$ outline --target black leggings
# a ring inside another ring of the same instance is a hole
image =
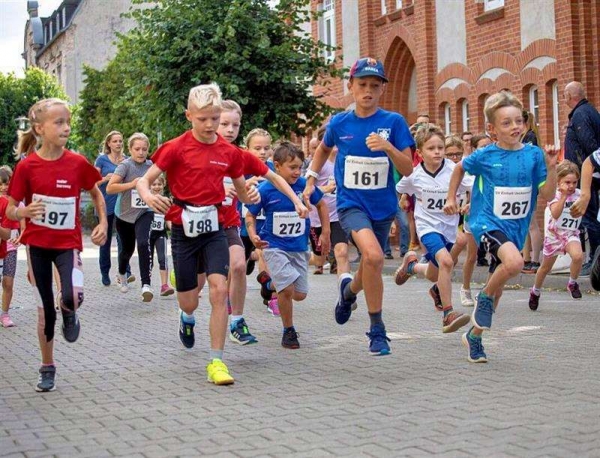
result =
[[[54,330],[56,319],[55,300],[53,290],[53,263],[56,267],[60,276],[62,299],[62,305],[72,311],[77,309],[83,302],[84,297],[83,290],[83,269],[79,251],[75,249],[67,249],[59,250],[28,246],[28,256],[33,285],[37,287],[43,306],[45,321],[44,333],[48,342],[54,339]]]
[[[167,236],[166,231],[151,231],[150,240],[150,245],[151,259],[154,260],[154,251],[156,247],[157,256],[160,270],[167,270],[168,265],[167,258]]]
[[[125,275],[128,265],[137,245],[141,283],[143,285],[151,285],[151,280],[152,260],[149,241],[150,239],[151,225],[155,214],[152,211],[143,213],[134,223],[128,223],[116,217],[116,229],[121,239],[122,249],[118,254],[119,275]]]

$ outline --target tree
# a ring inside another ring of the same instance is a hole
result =
[[[23,78],[18,78],[13,74],[0,74],[0,99],[2,103],[0,107],[0,160],[2,164],[14,165],[15,161],[13,153],[17,140],[16,132],[18,125],[16,119],[20,117],[26,117],[31,106],[38,101],[45,98],[56,97],[67,100],[67,96],[55,78],[38,68],[31,68],[26,70]]]
[[[327,46],[303,32],[301,26],[312,18],[308,0],[282,0],[272,9],[266,0],[160,0],[147,4],[147,0],[133,0],[139,7],[130,13],[138,26],[119,38],[117,55],[104,71],[86,69],[86,86],[82,93],[81,128],[87,143],[93,141],[97,145],[108,131],[118,129],[128,135],[136,130],[143,131],[153,139],[159,130],[166,139],[179,135],[189,126],[184,116],[189,89],[196,85],[213,81],[219,84],[225,97],[237,100],[244,112],[243,123],[246,131],[255,127],[264,127],[276,136],[288,136],[292,133],[300,134],[319,125],[333,110],[311,92],[313,84],[342,76],[343,72],[322,57]]]

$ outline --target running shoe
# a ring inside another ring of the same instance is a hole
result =
[[[125,276],[118,275],[117,284],[119,286],[120,292],[125,293],[126,293],[129,291],[128,280],[127,282],[123,281],[125,278]]]
[[[144,302],[148,302],[152,301],[153,297],[153,292],[150,286],[151,285],[143,285],[142,288],[142,301]]]
[[[56,371],[55,366],[42,366],[39,370],[39,375],[38,382],[35,388],[37,392],[47,392],[54,391],[56,387],[55,381]]]
[[[386,253],[385,255],[385,259],[388,260],[393,260],[394,258],[392,254],[393,253]]]
[[[536,262],[528,262],[530,263],[525,263],[523,268],[521,272],[523,273],[530,274],[535,274],[539,268],[540,267],[540,263]]]
[[[405,256],[401,265],[396,271],[395,276],[395,283],[398,285],[402,285],[410,278],[411,274],[408,273],[408,269],[409,265],[418,261],[415,251],[409,251]]]
[[[572,282],[574,283],[568,283],[567,288],[570,293],[572,298],[575,299],[580,299],[582,298],[582,294],[580,290],[580,288],[577,282]]]
[[[180,311],[179,330],[179,336],[180,340],[184,346],[189,349],[193,348],[195,343],[195,337],[194,332],[195,320],[190,323],[184,321],[183,317],[183,313],[184,312]]]
[[[246,269],[246,275],[251,275],[254,270],[256,261],[251,259],[248,259]]]
[[[471,318],[472,323],[477,329],[490,330],[492,323],[492,316],[494,312],[494,298],[487,295],[482,291],[478,296]]]
[[[443,319],[442,326],[443,324],[442,331],[444,333],[449,333],[454,332],[464,326],[468,324],[470,320],[470,316],[454,311],[452,311],[446,315]]]
[[[370,340],[369,350],[372,356],[381,356],[390,354],[390,348],[388,342],[390,342],[390,338],[387,338],[385,327],[381,324],[379,325],[371,326],[370,332],[366,333],[367,336]]]
[[[335,319],[337,323],[341,325],[347,322],[351,315],[352,311],[352,307],[356,302],[356,296],[348,300],[344,298],[344,292],[346,285],[350,284],[352,280],[352,276],[347,273],[343,273],[339,278],[339,298],[335,308]]]
[[[102,273],[101,276],[101,280],[103,285],[106,286],[110,286],[111,282],[110,277],[107,273]]]
[[[337,262],[335,258],[333,258],[330,263],[330,271],[329,269],[330,274],[337,274]]]
[[[471,330],[474,328],[469,328],[471,329],[462,335],[462,342],[468,350],[468,361],[474,363],[486,363],[487,359],[482,342],[482,338],[480,337],[471,336]]]
[[[257,277],[257,281],[261,284],[261,295],[265,304],[266,305],[273,295],[273,291],[267,288],[267,283],[272,279],[266,271],[262,271]]]
[[[314,271],[313,274],[316,275],[322,275],[324,272],[324,267],[322,266],[317,266]]]
[[[482,267],[489,267],[489,263],[487,259],[488,258],[481,258],[477,260],[477,266]]]
[[[136,278],[134,274],[126,274],[127,279],[127,283],[132,283],[136,281]],[[117,275],[116,277],[116,281],[117,285],[121,285],[121,280],[120,275]]]
[[[74,311],[68,310],[61,308],[62,315],[63,319],[62,329],[62,333],[65,340],[70,343],[74,343],[78,339],[80,332],[80,323],[76,312]]]
[[[230,332],[229,336],[231,340],[242,345],[257,343],[257,339],[249,332],[249,329],[243,317],[230,327]]]
[[[15,326],[8,313],[3,313],[1,314],[0,315],[0,322],[4,328],[7,328]]]
[[[442,311],[443,307],[440,293],[437,284],[433,283],[435,284],[429,289],[429,294],[432,298],[434,302],[434,306],[438,311]]]
[[[474,301],[472,295],[472,293],[470,289],[464,289],[462,286],[460,290],[460,294],[461,304],[465,307],[473,307],[474,305]]]
[[[539,305],[540,295],[536,295],[533,291],[534,290],[530,290],[530,296],[528,305],[529,305],[530,310],[535,311],[537,310]]]
[[[268,301],[267,306],[267,311],[269,312],[274,316],[279,317],[280,315],[280,311],[278,305],[278,298],[275,296]]]
[[[166,297],[174,294],[174,292],[175,292],[173,288],[167,284],[163,284],[161,287],[160,296],[162,297]]]
[[[234,383],[234,378],[230,375],[227,367],[221,360],[217,359],[213,359],[211,363],[208,364],[206,368],[207,372],[207,381],[213,383],[217,385],[229,385]]]
[[[300,348],[300,344],[298,340],[298,334],[294,328],[295,327],[290,327],[285,330],[282,338],[281,345],[285,348],[292,349],[296,349]]]

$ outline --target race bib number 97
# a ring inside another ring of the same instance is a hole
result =
[[[273,215],[273,234],[280,237],[297,237],[303,235],[305,232],[305,219],[299,217],[296,212],[275,212]]]
[[[45,206],[45,214],[39,219],[31,219],[31,222],[36,225],[58,230],[71,230],[75,228],[76,210],[76,197],[71,197],[63,198],[46,196],[38,194],[33,194],[32,200],[42,202]]]
[[[494,190],[494,214],[499,218],[505,220],[520,219],[526,217],[531,207],[531,187],[496,187]]]
[[[354,156],[347,156],[345,160],[344,185],[348,189],[371,190],[383,189],[387,187],[387,183],[389,168],[389,161],[387,157],[379,157],[375,158]]]
[[[218,231],[219,227],[218,222],[218,213],[217,208],[213,205],[210,206],[198,207],[187,206],[182,213],[182,222],[185,235],[189,237],[196,237],[202,234]]]
[[[132,188],[131,193],[131,207],[134,208],[138,209],[143,208],[148,208],[148,206],[145,201],[141,198],[137,190]]]

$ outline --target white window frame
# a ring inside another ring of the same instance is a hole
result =
[[[484,12],[492,11],[493,10],[504,7],[505,5],[503,4],[505,4],[504,0],[483,0],[484,6]]]
[[[461,106],[462,122],[463,128],[463,132],[465,131],[469,131],[470,118],[469,115],[469,104],[467,100],[466,99],[462,102]]]
[[[402,2],[402,0],[396,0],[395,5],[396,3],[396,9],[401,9],[403,7]]]
[[[322,25],[323,34],[322,41],[330,46],[335,47],[336,45],[335,10],[335,0],[323,0],[323,7]],[[324,57],[328,60],[333,60],[335,57],[335,50],[324,51]]]
[[[445,135],[451,135],[452,122],[451,119],[451,108],[449,103],[445,103],[444,106],[444,117]]]
[[[381,14],[382,16],[387,14],[388,11],[387,10],[386,0],[381,0]]]
[[[529,112],[532,113],[535,117],[536,126],[540,127],[539,126],[539,91],[537,85],[532,85],[529,91]]]
[[[561,139],[560,135],[559,114],[559,100],[558,83],[556,80],[552,85],[552,104],[553,120],[553,124],[554,144],[556,148],[560,148]]]

